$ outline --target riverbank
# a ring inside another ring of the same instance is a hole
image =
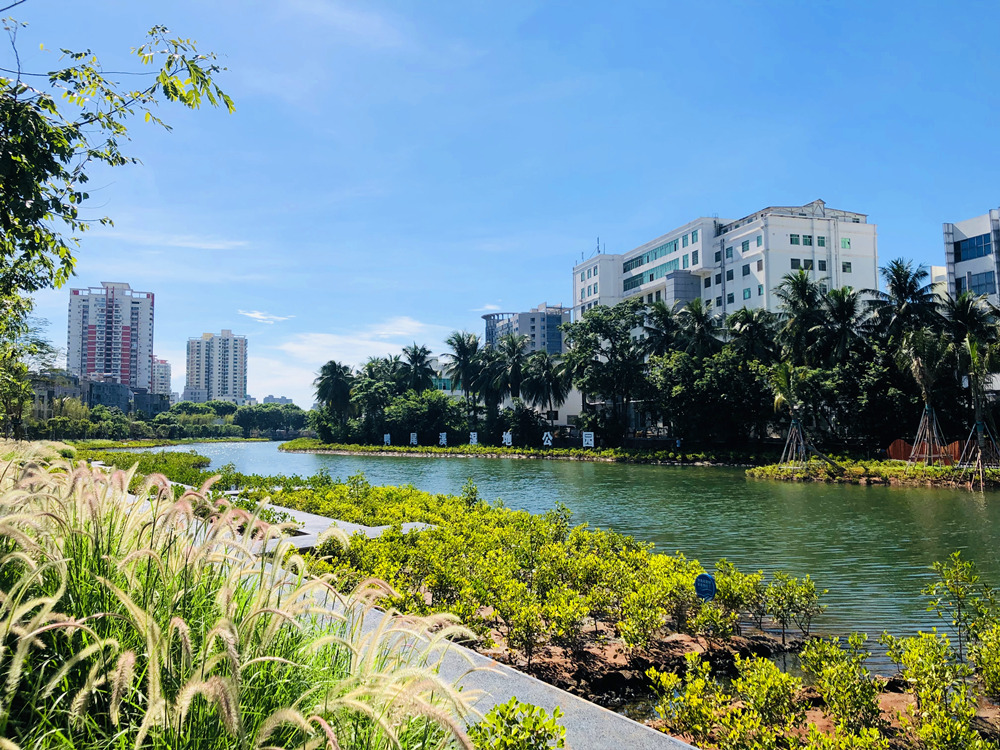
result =
[[[271,442],[266,438],[247,438],[226,437],[222,438],[198,438],[164,439],[154,438],[130,440],[91,439],[81,440],[69,440],[63,441],[74,448],[86,450],[109,450],[131,448],[148,448],[207,443],[232,443],[255,442]]]
[[[661,465],[729,466],[741,467],[762,465],[779,457],[778,451],[703,451],[693,452],[623,448],[592,449],[582,448],[530,448],[478,445],[442,446],[398,446],[347,444],[326,444],[315,438],[300,438],[282,443],[279,448],[282,452],[356,456],[363,455],[447,458],[491,458],[553,460]]]
[[[774,464],[747,469],[747,478],[788,482],[814,482],[836,484],[871,485],[970,489],[975,477],[975,485],[979,487],[979,481],[971,469],[945,466],[910,465],[901,461],[863,461],[837,460],[840,470],[821,460],[813,459],[804,467]],[[985,469],[983,475],[985,489],[1000,489],[1000,469]]]

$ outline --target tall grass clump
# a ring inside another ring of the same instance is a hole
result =
[[[131,495],[132,472],[97,470],[59,460],[42,461],[7,446],[0,450],[0,594],[0,748],[14,748],[188,748],[195,750],[243,748],[435,748],[472,747],[463,729],[468,697],[438,677],[434,669],[451,637],[462,634],[450,617],[406,618],[371,611],[390,592],[385,584],[366,580],[350,595],[339,594],[327,578],[310,575],[283,535],[283,526],[267,524],[246,511],[207,499],[207,486],[175,499],[164,476],[152,475]]]

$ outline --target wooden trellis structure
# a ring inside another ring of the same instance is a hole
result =
[[[969,480],[970,487],[974,487],[978,480],[980,490],[984,489],[985,481],[985,469],[989,468],[993,469],[1000,468],[1000,450],[989,426],[981,421],[974,425],[965,444],[959,461],[959,465]]]
[[[803,427],[800,420],[796,418],[792,418],[788,435],[781,459],[781,465],[790,465],[795,468],[805,469],[808,461],[808,450]]]
[[[920,463],[927,465],[938,464],[951,466],[954,462],[954,457],[948,449],[941,432],[933,407],[926,405],[918,426],[916,438],[913,445],[908,462],[910,466]]]

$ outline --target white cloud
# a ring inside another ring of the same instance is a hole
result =
[[[290,365],[288,361],[267,357],[250,356],[248,358],[248,393],[260,401],[267,395],[291,397],[297,405],[308,410],[315,401],[315,397],[312,383],[316,376],[315,370],[311,367]]]
[[[256,310],[246,311],[241,309],[237,311],[237,313],[262,323],[269,324],[273,324],[277,322],[288,320],[295,316],[279,316]]]
[[[363,10],[357,5],[350,7],[345,3],[328,0],[286,0],[282,10],[293,10],[310,16],[315,20],[345,33],[351,41],[370,47],[381,48],[398,48],[406,46],[407,39],[398,26],[383,15],[367,10]]]
[[[501,310],[501,306],[494,304],[490,304],[488,303],[479,308],[475,308],[470,310],[470,312],[493,312]]]
[[[95,232],[93,236],[144,245],[205,250],[231,250],[245,247],[250,243],[242,240],[234,240],[208,236],[186,235],[152,232],[136,232],[113,230],[109,231]]]

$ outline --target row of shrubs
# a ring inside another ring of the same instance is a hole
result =
[[[353,453],[392,453],[430,455],[466,455],[490,457],[510,457],[602,461],[629,463],[704,463],[754,465],[776,460],[781,456],[779,451],[743,451],[725,450],[693,452],[628,448],[538,448],[477,445],[455,445],[449,446],[427,445],[421,446],[324,443],[314,438],[298,438],[281,444],[280,450],[305,452],[326,450]]]

